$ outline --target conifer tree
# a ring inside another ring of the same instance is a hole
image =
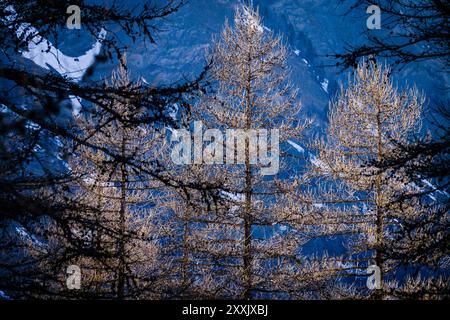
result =
[[[352,235],[351,254],[362,259],[364,251],[372,253],[368,262],[379,267],[381,272],[381,283],[388,280],[388,275],[392,275],[396,268],[395,253],[387,254],[396,230],[402,228],[402,223],[416,214],[418,208],[412,202],[407,206],[394,208],[391,204],[396,194],[408,194],[414,186],[401,169],[395,172],[382,172],[370,163],[381,162],[390,157],[396,148],[396,143],[405,141],[420,128],[420,115],[424,99],[416,89],[407,89],[400,91],[392,84],[389,68],[383,68],[374,61],[363,61],[356,70],[354,78],[349,81],[348,89],[341,88],[341,95],[330,105],[329,122],[326,139],[317,141],[319,156],[313,169],[320,176],[324,186],[328,180],[328,192],[323,192],[315,201],[326,205],[319,211],[322,216],[332,220],[336,226],[330,228],[330,232]],[[375,297],[383,298],[386,286],[375,291]],[[357,269],[361,269],[361,265],[351,264]]]
[[[289,71],[286,64],[287,52],[281,38],[263,26],[259,13],[246,5],[236,8],[233,27],[227,21],[219,39],[215,39],[210,57],[211,81],[217,85],[217,91],[213,94],[203,96],[194,111],[194,118],[201,121],[205,128],[220,130],[226,138],[214,133],[204,139],[213,142],[204,148],[193,149],[195,166],[201,173],[197,177],[208,177],[208,182],[222,186],[222,192],[217,195],[216,202],[195,208],[191,212],[190,221],[196,224],[195,234],[190,239],[193,257],[197,272],[204,283],[200,289],[208,297],[231,297],[249,299],[256,297],[270,296],[286,294],[287,283],[293,280],[295,252],[305,239],[295,236],[289,231],[288,218],[290,214],[285,209],[285,200],[292,187],[286,180],[278,178],[288,165],[286,161],[279,162],[280,145],[291,137],[300,138],[303,130],[309,122],[302,119],[297,93],[289,81]],[[242,130],[235,141],[229,134],[230,130]],[[268,160],[262,157],[267,150],[270,155]],[[261,133],[260,129],[267,129],[267,134]],[[207,164],[205,158],[213,163]]]
[[[164,133],[151,125],[144,125],[129,127],[113,118],[103,118],[101,112],[85,110],[78,115],[77,123],[83,137],[88,143],[99,145],[120,155],[123,161],[118,161],[103,152],[82,145],[78,146],[69,163],[76,184],[72,186],[75,202],[84,204],[89,209],[82,213],[94,222],[91,226],[73,232],[82,238],[86,246],[92,250],[92,256],[81,256],[74,264],[79,263],[84,273],[84,279],[90,280],[95,294],[118,298],[151,296],[149,289],[154,290],[156,285],[149,280],[155,277],[157,252],[157,232],[153,225],[154,215],[159,189],[162,195],[162,185],[150,176],[146,175],[144,169],[158,159],[160,153],[165,144]],[[116,88],[125,88],[132,90],[130,78],[123,59],[118,70],[113,72],[111,82],[106,85]],[[136,110],[124,101],[117,101],[111,106],[121,117],[131,120],[139,116],[141,110]],[[142,167],[138,169],[126,163],[127,158],[139,163]],[[100,292],[95,292],[95,288],[100,288]]]

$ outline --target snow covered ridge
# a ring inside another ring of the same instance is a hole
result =
[[[60,74],[67,77],[73,81],[77,82],[82,79],[86,71],[95,61],[95,57],[100,53],[101,45],[101,40],[105,38],[106,34],[106,30],[102,29],[98,35],[98,39],[91,48],[83,55],[76,57],[69,57],[64,54],[51,43],[38,35],[35,35],[28,45],[28,50],[22,52],[23,57],[31,60],[36,64],[47,70],[50,70],[50,66]],[[20,29],[27,33],[38,33],[33,27],[24,27]],[[18,37],[22,37],[22,35],[18,33]]]
[[[21,23],[16,32],[17,38],[22,39],[32,37],[28,44],[28,49],[21,52],[23,57],[29,59],[39,66],[47,70],[53,69],[61,75],[75,82],[79,82],[83,77],[88,68],[94,64],[96,57],[100,52],[102,43],[106,36],[106,30],[102,28],[98,35],[97,40],[90,49],[86,51],[83,55],[76,57],[67,56],[54,46],[51,42],[39,35],[39,31],[28,23]],[[81,98],[70,95],[69,98],[71,100],[75,114],[77,114],[81,108]],[[4,10],[11,14],[3,18],[10,22],[15,20],[17,15],[13,7],[9,6]]]
[[[105,39],[106,34],[106,30],[102,28],[98,36],[97,40],[89,50],[83,55],[76,57],[67,56],[58,49],[49,41],[40,36],[38,30],[28,23],[21,23],[16,32],[17,38],[22,39],[32,37],[28,44],[27,50],[22,51],[22,56],[33,61],[34,63],[47,70],[53,69],[63,76],[65,76],[72,80],[77,82],[81,80],[87,69],[95,62],[95,58],[100,52],[102,39]],[[9,6],[5,10],[11,14],[3,18],[10,22],[15,20],[17,15],[13,7]]]

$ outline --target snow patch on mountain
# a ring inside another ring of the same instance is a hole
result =
[[[298,144],[290,140],[287,140],[287,144],[288,143],[296,150],[300,153],[304,153],[305,151],[305,149]]]
[[[17,29],[16,34],[19,39],[26,39],[30,38],[27,49],[22,51],[22,56],[33,61],[34,63],[47,70],[53,69],[63,76],[66,76],[70,79],[77,82],[81,80],[87,69],[95,62],[95,58],[100,52],[102,40],[106,37],[106,30],[102,28],[98,35],[97,40],[91,48],[83,55],[76,57],[71,57],[66,55],[59,50],[48,40],[39,35],[39,31],[28,23],[21,23]],[[8,6],[5,11],[11,13],[4,18],[11,22],[17,19],[17,14],[12,6]]]
[[[328,79],[324,79],[324,80],[325,81],[321,82],[321,86],[323,90],[327,93],[328,93],[329,80]]]
[[[22,52],[23,56],[31,60],[36,64],[47,70],[51,67],[63,76],[66,76],[70,79],[76,82],[80,81],[84,75],[86,71],[95,61],[96,56],[100,53],[101,45],[101,40],[97,40],[93,46],[83,55],[76,57],[70,57],[62,53],[61,51],[54,47],[52,43],[38,35],[36,35],[29,43],[27,50]],[[106,35],[106,30],[102,29],[97,37],[102,40]],[[28,33],[33,31],[27,30]]]
[[[5,292],[0,290],[0,299],[6,300],[10,300],[11,299]]]

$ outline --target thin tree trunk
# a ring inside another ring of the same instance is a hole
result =
[[[118,299],[123,299],[125,294],[125,222],[126,200],[126,186],[127,178],[126,173],[125,164],[121,163],[121,197],[120,201],[119,222],[119,229],[120,227],[119,236],[119,248],[118,252],[119,258],[118,282],[117,295]],[[121,152],[122,157],[126,156],[125,155],[125,137],[122,137]]]
[[[183,249],[182,270],[182,275],[183,287],[186,287],[189,283],[189,228],[189,222],[191,217],[190,213],[191,207],[190,209],[189,203],[186,207],[186,210],[183,217],[184,221],[183,226],[184,230],[183,239]]]
[[[377,248],[375,254],[375,263],[380,269],[380,284],[382,287],[383,281],[383,260],[381,250],[380,248],[383,241],[383,213],[381,203],[381,193],[382,195],[381,186],[381,179],[379,175],[377,175],[376,180],[376,201],[375,199],[376,207],[376,244]],[[377,133],[378,137],[377,152],[377,161],[380,162],[383,156],[382,147],[382,132],[380,114],[380,110],[377,110]],[[382,288],[376,290],[376,296],[381,299],[383,297],[383,293]]]
[[[252,279],[252,242],[251,235],[252,217],[251,213],[252,209],[252,174],[250,164],[250,149],[249,138],[245,140],[245,200],[244,223],[244,255],[243,259],[244,267],[244,299],[251,299]],[[251,52],[249,52],[248,69],[249,67],[246,92],[247,96],[246,103],[246,121],[245,128],[247,133],[251,128],[251,75]]]

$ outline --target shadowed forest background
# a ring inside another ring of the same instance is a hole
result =
[[[0,1],[0,299],[449,299],[449,128],[450,6],[446,1],[432,0],[371,1],[321,0],[295,1],[174,0],[170,1]],[[259,173],[264,164],[251,162],[257,151],[246,139],[242,164],[225,164],[226,154],[218,154],[214,137],[205,140],[202,156],[218,160],[212,166],[198,161],[190,165],[175,164],[172,156],[180,129],[193,130],[194,121],[201,121],[206,129],[279,129],[279,150],[268,147],[272,154],[279,152],[279,173],[264,176]],[[365,10],[375,4],[381,11],[381,29],[369,29],[365,23],[372,13]],[[80,29],[67,28],[68,6],[80,7]]]

